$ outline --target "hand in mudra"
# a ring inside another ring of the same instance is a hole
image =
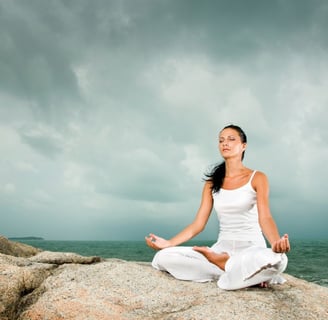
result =
[[[287,234],[286,234],[278,240],[272,243],[272,250],[277,253],[285,253],[290,251],[290,246],[289,239]]]
[[[170,246],[170,242],[167,240],[163,238],[159,237],[154,234],[149,234],[149,236],[145,238],[147,245],[153,249],[158,250],[160,250],[166,248]]]

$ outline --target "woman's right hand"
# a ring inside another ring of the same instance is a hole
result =
[[[154,234],[149,234],[149,236],[147,237],[145,237],[146,242],[148,246],[155,250],[160,250],[171,246],[169,241],[163,238],[159,237]]]

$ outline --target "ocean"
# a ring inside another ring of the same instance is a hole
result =
[[[131,261],[139,261],[150,262],[154,255],[155,251],[146,246],[145,241],[60,241],[38,240],[19,240],[22,242],[44,250],[67,252],[73,252],[87,256],[99,256],[105,258],[116,258]],[[285,272],[296,277],[315,283],[322,286],[328,287],[328,240],[293,240],[291,243],[292,250],[288,253],[288,266]],[[186,245],[204,245],[208,246],[212,245],[215,241],[191,241]]]

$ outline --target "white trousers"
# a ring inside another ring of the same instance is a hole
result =
[[[286,254],[274,253],[270,248],[266,248],[265,241],[237,241],[223,240],[216,243],[210,248],[217,253],[226,252],[230,255],[225,267],[225,271],[210,262],[200,253],[195,251],[190,247],[182,246],[166,248],[156,253],[152,262],[152,266],[159,270],[168,272],[177,279],[194,281],[199,282],[216,281],[219,287],[226,290],[233,290],[243,288],[264,282],[281,283],[285,281],[280,275],[286,268],[288,260]]]

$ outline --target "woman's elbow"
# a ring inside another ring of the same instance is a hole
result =
[[[197,235],[202,232],[205,228],[205,224],[197,223],[193,226],[194,235]]]

